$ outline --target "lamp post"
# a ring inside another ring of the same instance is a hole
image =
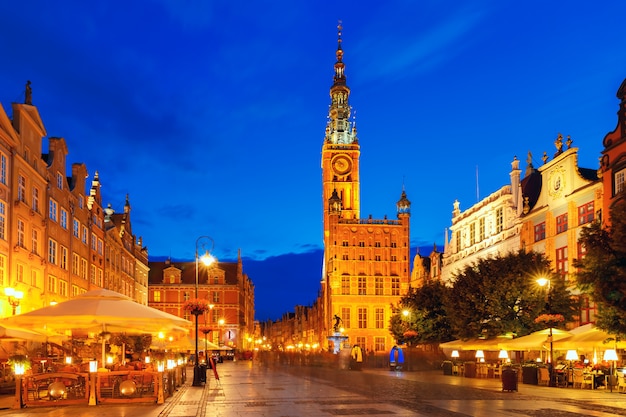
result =
[[[549,386],[553,387],[556,385],[555,382],[553,368],[553,338],[552,325],[550,322],[549,327],[549,335],[548,337],[550,349],[549,352],[549,368],[548,366],[549,374]],[[551,280],[542,276],[541,278],[537,279],[537,283],[542,287],[547,285],[547,309],[549,314],[551,314],[552,301],[551,284]]]
[[[209,266],[216,260],[209,252],[213,250],[214,244],[213,239],[208,236],[201,236],[196,240],[195,261],[195,299],[198,300],[198,287],[199,283],[198,276],[199,262],[201,259],[205,266]],[[195,316],[195,349],[194,372],[192,386],[201,386],[201,371],[198,359],[198,325],[199,315],[202,312],[192,312]],[[200,245],[205,252],[200,260],[199,251]],[[208,249],[207,243],[210,243],[210,249]],[[202,379],[205,380],[206,377]]]
[[[20,305],[22,298],[23,300],[24,293],[21,291],[16,290],[12,287],[8,287],[4,289],[5,294],[8,298],[8,301],[12,308],[12,315],[15,315],[17,307]]]

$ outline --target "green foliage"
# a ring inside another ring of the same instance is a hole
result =
[[[410,344],[445,342],[453,339],[446,312],[443,306],[443,300],[448,289],[440,282],[431,282],[420,288],[412,289],[406,296],[402,297],[398,305],[393,307],[394,314],[390,321],[390,331],[399,344]],[[402,312],[406,310],[409,314],[405,316]]]
[[[448,291],[445,300],[445,307],[454,335],[462,339],[481,337],[489,338],[508,333],[513,333],[521,336],[543,328],[542,324],[534,321],[538,315],[548,313],[562,314],[566,322],[572,319],[575,311],[574,302],[562,279],[551,273],[549,260],[541,253],[520,251],[502,256],[480,260],[467,267],[454,277],[452,288]],[[540,277],[550,278],[551,284],[550,291],[539,286],[536,281]]]
[[[610,212],[611,226],[604,229],[599,222],[595,222],[583,229],[579,241],[586,250],[585,257],[574,262],[574,266],[579,269],[575,276],[579,286],[584,292],[588,293],[599,306],[599,312],[597,326],[611,333],[626,335],[626,201],[621,200],[612,207]]]

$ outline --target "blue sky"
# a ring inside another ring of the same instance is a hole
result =
[[[105,203],[121,211],[128,192],[132,208],[133,232],[142,237],[152,256],[193,259],[196,237],[209,234],[215,241],[215,255],[222,260],[234,259],[241,248],[245,269],[256,284],[258,319],[274,317],[315,299],[321,271],[321,151],[337,44],[336,22],[342,19],[344,59],[361,148],[361,216],[393,217],[403,184],[413,205],[411,238],[415,248],[442,245],[455,198],[464,210],[506,183],[514,155],[524,162],[530,150],[538,167],[544,150],[552,155],[557,134],[570,135],[579,149],[581,166],[597,169],[603,136],[616,127],[618,104],[615,93],[626,76],[623,32],[626,1],[614,0],[595,4],[580,0],[511,2],[499,0],[351,1],[120,1],[92,2],[61,0],[53,2],[28,0],[0,5],[0,102],[9,113],[11,102],[22,101],[25,81],[32,80],[33,98],[50,136],[64,136],[69,146],[68,162],[85,162],[90,175],[99,171]]]

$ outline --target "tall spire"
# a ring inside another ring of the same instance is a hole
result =
[[[340,20],[337,27],[338,31],[338,44],[336,54],[336,61],[334,68],[333,84],[330,89],[331,102],[326,130],[325,141],[335,144],[350,144],[358,142],[356,135],[356,125],[350,122],[350,118],[351,108],[348,101],[350,93],[350,89],[347,86],[345,74],[345,65],[343,61],[342,36],[342,25]]]

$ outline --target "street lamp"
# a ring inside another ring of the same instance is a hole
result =
[[[11,287],[8,287],[4,289],[5,294],[8,298],[8,302],[12,307],[12,315],[16,315],[16,310],[20,303],[23,298],[24,294],[22,291],[15,290],[15,289]]]
[[[213,239],[207,236],[201,236],[196,240],[195,261],[195,299],[198,300],[198,288],[199,282],[198,277],[199,261],[202,260],[203,265],[208,266],[215,262],[215,258],[209,252],[213,250],[214,244]],[[195,325],[195,354],[194,367],[193,386],[201,386],[201,382],[200,374],[201,370],[198,358],[198,326],[199,314],[193,314],[196,316]],[[199,248],[203,249],[205,253],[200,259],[199,252]],[[210,242],[210,250],[208,245]]]
[[[549,324],[549,338],[548,336],[550,346],[549,359],[549,368],[548,366],[549,374],[549,386],[553,387],[557,384],[555,384],[553,368],[553,339],[552,324]],[[552,301],[551,284],[551,280],[545,277],[537,278],[537,283],[542,287],[547,286],[547,309],[549,314],[551,314]]]

